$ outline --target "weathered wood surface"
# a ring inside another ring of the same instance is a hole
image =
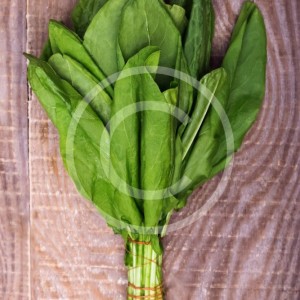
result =
[[[26,45],[26,2],[17,0],[1,2],[0,13],[0,53],[1,57],[0,62],[1,73],[0,88],[0,299],[27,299],[30,285],[29,276],[29,198],[28,161],[28,135],[27,102],[26,63],[22,56],[22,52]]]
[[[223,179],[228,185],[217,204],[191,225],[169,234],[164,241],[165,249],[164,264],[167,299],[195,300],[200,299],[300,299],[300,244],[299,240],[300,220],[300,174],[299,167],[300,109],[299,100],[300,85],[296,83],[300,74],[299,37],[300,5],[297,0],[256,0],[266,19],[269,42],[268,77],[267,94],[259,119],[247,137],[243,147],[235,158],[232,175]],[[0,299],[125,299],[126,289],[126,271],[123,265],[124,247],[120,238],[112,234],[93,206],[79,196],[63,168],[59,155],[57,133],[30,92],[28,109],[29,127],[27,127],[27,104],[24,61],[21,56],[27,38],[27,51],[38,54],[47,36],[47,22],[51,17],[69,22],[68,15],[76,0],[26,1],[4,0],[1,9],[1,60],[2,76],[1,85],[0,138],[1,217],[0,232]],[[243,0],[214,0],[217,24],[215,41],[214,64],[218,63],[225,52],[232,28]],[[218,184],[220,177],[207,184],[193,195],[186,209],[172,219],[173,223],[199,209]],[[30,182],[27,178],[27,164],[29,168]],[[28,226],[29,215],[31,224],[29,233]],[[27,13],[27,28],[24,22]]]

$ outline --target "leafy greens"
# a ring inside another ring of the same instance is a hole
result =
[[[226,168],[235,152],[239,149],[246,134],[256,119],[264,96],[267,53],[265,25],[260,11],[253,2],[245,1],[232,35],[229,47],[220,68],[211,71],[210,62],[215,16],[211,0],[172,0],[165,3],[160,0],[79,0],[72,13],[74,32],[55,20],[49,22],[49,39],[39,59],[28,54],[28,79],[41,104],[58,131],[60,138],[60,151],[65,167],[80,193],[86,198],[93,201],[114,231],[122,235],[126,244],[125,262],[128,268],[128,299],[143,298],[162,299],[162,249],[160,238],[164,235],[172,213],[185,205],[190,194],[198,187]],[[232,136],[227,134],[224,119],[228,121],[232,130]]]

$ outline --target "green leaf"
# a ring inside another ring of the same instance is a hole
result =
[[[175,149],[175,127],[174,118],[172,114],[174,107],[168,103],[176,97],[176,90],[172,90],[163,94],[160,92],[159,88],[154,81],[148,79],[144,84],[142,101],[147,104],[146,108],[142,113],[141,148],[141,188],[145,191],[162,191],[166,188],[165,192],[158,193],[162,199],[147,197],[144,201],[144,210],[145,226],[157,226],[163,214],[163,209],[170,203],[170,197],[169,188],[172,183],[174,169]]]
[[[183,34],[185,30],[188,23],[188,21],[185,14],[185,10],[183,7],[176,5],[166,5],[167,8],[176,26],[180,32],[182,34]]]
[[[75,7],[74,8],[71,15],[73,24],[76,32],[81,38],[83,37],[86,31],[86,30],[94,17],[102,7],[109,0],[79,0]]]
[[[163,94],[168,104],[172,106],[173,110],[172,108],[173,113],[175,113],[174,110],[177,105],[178,101],[178,87],[167,90]]]
[[[113,90],[109,83],[106,79],[106,75],[99,69],[93,60],[84,47],[81,40],[75,33],[71,31],[62,24],[56,21],[51,20],[49,24],[49,36],[53,53],[58,53],[67,55],[71,57],[79,62],[104,85],[106,86],[106,91],[112,98],[113,94]]]
[[[189,194],[198,186],[208,179],[211,173],[213,157],[218,149],[218,140],[219,134],[222,130],[222,122],[221,124],[222,113],[216,110],[216,107],[220,106],[224,109],[228,98],[229,86],[229,81],[226,72],[222,67],[210,73],[203,78],[200,83],[200,93],[199,93],[196,106],[200,113],[196,110],[194,116],[192,116],[192,121],[189,125],[191,126],[184,137],[184,154],[188,148],[190,154],[185,156],[185,160],[183,162],[184,169],[183,174],[185,176],[191,181],[185,189],[185,192],[180,194]],[[185,185],[186,181],[180,184]]]
[[[50,40],[48,39],[44,46],[41,54],[40,57],[41,60],[46,61],[50,58],[53,53],[52,50]]]
[[[211,54],[212,39],[214,32],[214,12],[211,0],[193,0],[191,12],[184,45],[184,52],[186,56],[188,65],[192,76],[197,79],[203,76],[209,69],[209,65]]]
[[[118,44],[118,38],[122,12],[124,5],[130,0],[109,0],[99,11],[93,19],[84,36],[84,45],[104,73],[109,76],[121,70],[124,65],[124,61],[122,61],[122,56]]]
[[[57,53],[49,59],[49,63],[60,77],[67,81],[89,102],[91,106],[104,123],[105,125],[109,121],[111,110],[112,101],[108,95],[98,83],[97,79],[84,68],[81,64],[74,60],[70,57],[66,55],[62,56],[63,55]]]
[[[172,176],[172,180],[170,180],[170,187],[171,187],[169,192],[172,194],[177,192],[173,190],[173,185],[179,181],[181,176],[182,153],[182,144],[180,136],[177,133],[174,137],[172,133],[170,144],[172,147],[172,161],[174,161],[173,166]],[[164,92],[164,96],[168,104],[170,104],[170,112],[173,117],[173,120],[171,132],[176,132],[178,121],[177,117],[178,117],[176,110],[176,106],[178,102],[178,88],[174,88],[168,90]],[[169,213],[177,207],[178,203],[178,199],[171,195],[166,199],[164,199],[163,205],[161,225],[163,226],[169,217]]]
[[[267,51],[266,46],[267,46],[266,33],[263,18],[259,10],[255,4],[251,2],[246,2],[243,7],[239,18],[237,22],[230,45],[223,62],[223,66],[227,71],[230,82],[230,91],[229,100],[226,109],[227,115],[231,124],[234,140],[234,148],[231,152],[238,150],[241,145],[245,135],[251,127],[255,120],[262,104],[265,90]],[[219,141],[219,150],[214,159],[215,168],[212,172],[211,176],[217,173],[224,166],[227,155],[226,140],[224,132]]]
[[[186,159],[185,158],[192,147],[192,146],[203,123],[208,112],[214,97],[219,84],[220,79],[217,77],[220,75],[218,71],[217,73],[212,73],[208,76],[206,76],[200,81],[200,85],[207,86],[209,80],[215,80],[217,84],[209,86],[212,87],[211,94],[207,99],[205,96],[204,98],[200,91],[198,94],[198,98],[195,105],[189,124],[187,125],[182,138],[183,150],[182,159]]]
[[[119,37],[119,43],[125,60],[127,60],[148,45],[160,47],[161,53],[159,65],[164,67],[175,68],[176,64],[178,49],[178,44],[180,40],[180,33],[169,14],[162,3],[156,0],[129,0],[123,11]],[[170,78],[165,76],[157,76],[157,81],[163,90],[169,89],[170,85]]]
[[[109,153],[99,147],[101,137],[109,144],[109,136],[104,126],[92,109],[82,100],[82,96],[78,94],[70,84],[58,77],[49,64],[28,55],[26,56],[30,61],[28,68],[28,79],[32,88],[49,117],[58,130],[60,138],[60,150],[64,164],[69,174],[73,180],[79,192],[85,197],[95,202],[102,212],[111,216],[116,217],[115,212],[105,191],[100,194],[104,198],[99,199],[95,192],[99,190],[98,184],[101,183],[101,189],[106,188],[108,192],[111,188],[102,167],[101,160],[105,161],[109,161]]]
[[[194,100],[193,89],[193,84],[191,80],[190,72],[187,63],[186,58],[183,51],[181,40],[179,40],[178,47],[178,51],[176,65],[176,69],[175,73],[176,77],[175,82],[177,82],[179,95],[178,105],[179,109],[185,113],[187,118],[192,108]],[[186,125],[184,122],[180,127],[179,134],[183,131]]]
[[[238,19],[235,25],[232,33],[231,38],[230,44],[236,39],[242,29],[243,32],[242,26],[243,27],[245,22],[247,22],[247,21],[255,9],[257,9],[257,7],[255,3],[254,2],[246,1],[243,4],[242,8],[238,17]]]
[[[151,64],[158,63],[159,53],[157,47],[147,47],[141,51],[129,60],[126,65],[120,76],[129,72],[128,76],[117,81],[115,87],[115,95],[112,107],[112,116],[110,124],[111,138],[110,150],[111,162],[111,177],[115,185],[120,187],[116,192],[122,206],[126,209],[126,205],[130,205],[136,209],[137,213],[143,212],[143,202],[140,200],[141,194],[136,194],[132,188],[139,188],[141,175],[140,170],[140,115],[137,111],[137,106],[138,102],[142,101],[147,95],[144,91],[149,76],[153,82],[152,76],[149,73],[137,75],[130,74],[131,68],[143,66],[152,55]],[[127,109],[130,109],[128,117],[126,114]],[[115,171],[118,176],[113,175]],[[126,183],[130,186],[125,186]]]

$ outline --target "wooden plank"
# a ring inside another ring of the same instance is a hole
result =
[[[295,81],[299,72],[299,6],[296,0],[256,0],[265,16],[269,39],[268,82],[266,98],[259,119],[246,139],[242,149],[235,159],[232,176],[225,178],[227,186],[218,203],[195,223],[170,234],[164,241],[165,249],[164,265],[167,299],[300,299],[299,264],[300,260],[298,231],[300,226],[299,179],[300,122],[298,97],[299,87]],[[126,271],[123,265],[124,248],[120,238],[112,234],[93,206],[79,196],[63,168],[59,155],[56,131],[50,123],[34,97],[30,96],[29,118],[30,124],[30,167],[32,215],[31,244],[31,270],[32,299],[55,299],[125,299],[126,281]],[[68,15],[74,2],[53,0],[46,5],[37,0],[31,0],[28,4],[28,48],[31,53],[39,53],[46,38],[48,18],[61,19],[69,23]],[[238,0],[231,1],[215,0],[217,27],[214,48],[214,64],[218,64],[226,49],[229,37],[242,1]],[[186,209],[172,219],[173,223],[199,209],[218,185],[220,177],[207,184],[192,196]]]
[[[26,62],[22,54],[26,45],[26,2],[19,0],[5,0],[1,2],[0,15],[0,53],[1,57],[0,64],[1,75],[0,86],[0,221],[0,299],[28,299],[29,287],[29,257],[28,253],[29,245],[29,191],[28,170],[27,166],[28,156],[27,98]]]

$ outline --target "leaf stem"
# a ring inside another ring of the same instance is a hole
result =
[[[126,256],[126,262],[128,269],[128,281],[127,300],[134,300],[138,299],[151,300],[163,300],[162,279],[162,255],[156,253],[152,246],[150,236],[140,236],[134,240],[128,237],[126,247],[127,251]]]

